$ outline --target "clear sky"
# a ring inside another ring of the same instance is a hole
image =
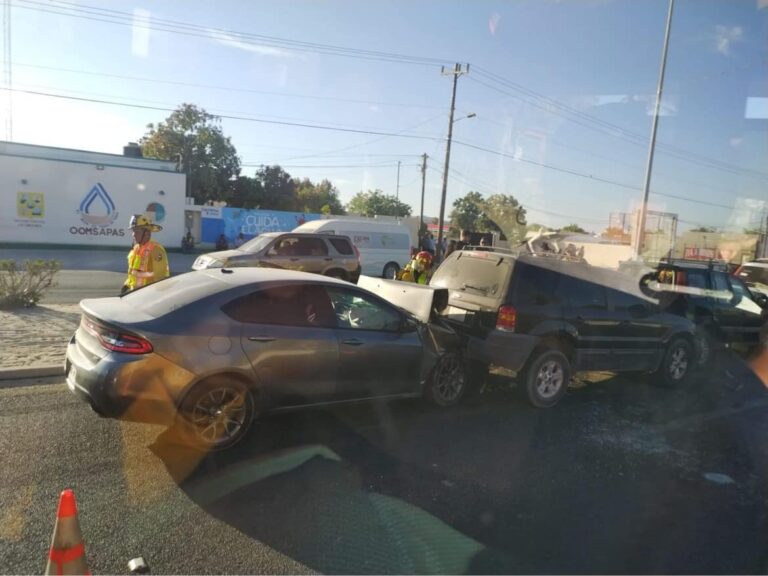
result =
[[[346,203],[360,189],[377,188],[395,194],[398,159],[401,163],[400,197],[419,212],[421,153],[429,154],[425,213],[438,214],[452,80],[441,74],[440,64],[471,63],[470,73],[458,80],[456,119],[476,113],[455,123],[447,204],[470,190],[513,194],[528,208],[529,220],[557,227],[574,221],[597,233],[608,226],[609,213],[627,211],[640,203],[668,0],[540,0],[496,1],[413,0],[201,1],[79,2],[59,0],[11,0],[13,141],[119,153],[126,142],[140,139],[147,123],[164,119],[166,111],[28,94],[20,90],[168,109],[186,101],[226,116],[221,123],[242,156],[244,174],[252,175],[260,164],[281,163],[293,176],[333,180]],[[701,224],[740,230],[758,224],[768,189],[768,0],[676,0],[652,185],[651,208],[679,214],[683,228]],[[253,119],[326,126],[345,130],[326,130],[260,122]],[[362,51],[402,55],[409,58],[375,57]],[[3,114],[8,115],[8,92],[3,90]]]

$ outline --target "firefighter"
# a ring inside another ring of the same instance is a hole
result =
[[[131,231],[134,244],[128,256],[128,276],[121,290],[121,295],[169,277],[169,267],[167,255],[163,246],[151,239],[152,232],[159,232],[163,227],[153,223],[146,215],[136,214],[131,217],[129,227]]]
[[[406,282],[413,282],[426,285],[431,275],[431,268],[433,260],[433,255],[426,251],[420,251],[398,274],[397,279]]]

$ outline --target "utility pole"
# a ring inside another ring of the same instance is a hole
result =
[[[425,185],[427,162],[428,155],[425,152],[422,156],[422,164],[421,168],[422,178],[421,195],[420,212],[419,229],[418,233],[421,235],[422,226],[424,226],[423,219],[424,221],[424,207]]]
[[[3,82],[6,89],[5,93],[6,105],[5,138],[8,142],[13,140],[13,102],[12,79],[12,58],[11,51],[12,47],[11,38],[11,0],[4,0],[3,5],[3,61],[4,65],[3,76]]]
[[[397,176],[396,197],[399,202],[399,198],[400,178],[400,173],[401,161],[398,160],[397,165]]]
[[[662,55],[658,80],[649,148],[643,191],[643,201],[640,210],[638,226],[638,231],[634,253],[635,258],[639,258],[642,250],[644,239],[651,180],[659,113],[662,97],[665,71],[674,3],[674,0],[669,0],[668,10]]]
[[[456,63],[453,70],[446,71],[444,67],[441,68],[441,75],[452,75],[453,79],[451,105],[449,119],[448,131],[442,188],[439,218],[439,224],[438,237],[436,249],[436,259],[439,261],[442,256],[442,246],[447,185],[452,137],[454,118],[457,81],[460,76],[469,72],[469,64],[464,68],[461,64]]]

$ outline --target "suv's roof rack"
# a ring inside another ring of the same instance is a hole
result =
[[[473,245],[471,246],[465,246],[461,249],[464,251],[478,251],[499,252],[507,254],[516,254],[517,252],[507,248],[496,247],[492,246],[485,246]]]
[[[709,259],[705,260],[701,259],[672,258],[664,257],[659,260],[658,264],[681,265],[696,265],[712,269],[717,268],[723,268],[727,269],[730,265],[728,261],[721,259]]]

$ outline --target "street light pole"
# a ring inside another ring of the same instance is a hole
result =
[[[422,156],[422,162],[421,171],[422,175],[421,198],[420,211],[419,230],[418,232],[420,241],[422,232],[422,226],[424,226],[424,205],[425,189],[425,185],[427,162],[428,155],[425,152]]]
[[[400,178],[400,173],[401,161],[398,160],[397,165],[397,177],[396,194],[396,198],[399,202],[399,198]]]
[[[633,251],[635,258],[639,258],[643,245],[644,239],[651,180],[657,130],[660,107],[663,92],[663,88],[670,33],[674,4],[674,0],[669,0],[668,10],[664,40],[654,109],[648,156],[643,191],[643,200],[640,211],[638,226],[636,243]]]
[[[436,249],[436,259],[439,261],[442,256],[442,247],[445,207],[447,191],[447,182],[448,178],[451,146],[454,120],[456,92],[458,78],[462,75],[469,72],[469,65],[464,69],[461,64],[456,63],[452,71],[446,72],[444,68],[440,71],[444,75],[453,75],[453,80],[451,106],[450,110],[447,141],[442,186],[439,220],[438,238]]]

